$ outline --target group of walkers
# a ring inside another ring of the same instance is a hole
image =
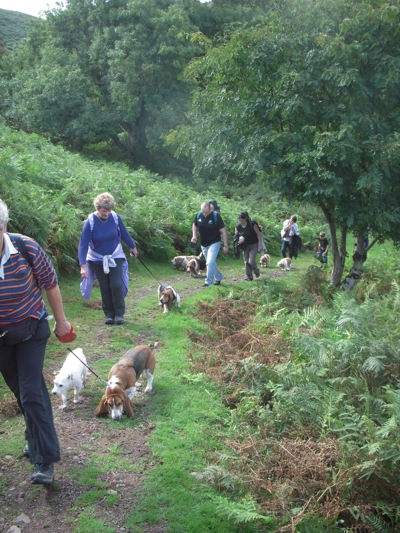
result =
[[[217,266],[216,261],[221,245],[221,236],[223,241],[222,253],[228,253],[228,238],[226,229],[216,200],[212,200],[201,204],[201,209],[194,219],[192,226],[192,245],[196,245],[198,241],[198,233],[200,233],[200,239],[201,249],[207,263],[207,275],[203,286],[220,285],[223,277]],[[257,254],[266,251],[264,240],[258,223],[251,219],[247,211],[242,211],[238,216],[238,222],[235,228],[235,243],[243,255],[245,266],[245,281],[252,281],[259,278],[260,272],[259,266],[256,261]],[[296,215],[292,215],[284,221],[281,233],[281,252],[283,258],[297,259],[302,243]],[[321,269],[327,264],[329,244],[324,232],[320,232],[318,239],[317,259],[322,263]]]
[[[54,426],[50,399],[42,373],[46,346],[50,336],[49,317],[42,293],[43,288],[55,320],[53,331],[59,339],[66,338],[73,329],[65,316],[56,272],[50,260],[40,245],[31,238],[7,232],[9,213],[7,205],[0,199],[0,370],[6,383],[14,394],[25,419],[27,443],[23,451],[34,466],[31,483],[48,484],[53,481],[54,473],[53,463],[60,460],[60,449]],[[78,248],[78,253],[81,277],[81,291],[84,298],[89,299],[95,277],[99,284],[106,325],[123,325],[125,312],[125,299],[128,288],[128,264],[121,242],[127,245],[132,256],[138,256],[137,246],[125,226],[122,219],[114,210],[115,202],[113,196],[108,192],[97,195],[93,201],[95,210],[84,223]],[[192,223],[192,245],[196,246],[199,238],[202,252],[206,260],[207,270],[204,286],[220,285],[223,277],[216,262],[223,240],[222,253],[228,254],[228,235],[216,200],[202,203]],[[265,250],[264,240],[257,222],[251,219],[246,210],[238,213],[238,222],[235,228],[235,236],[244,258],[246,274],[245,281],[251,281],[261,275],[256,260],[257,253]],[[281,255],[297,258],[300,236],[296,215],[292,216],[283,223]],[[318,255],[323,264],[327,262],[328,243],[325,234],[320,233]]]
[[[220,285],[223,277],[217,266],[216,260],[220,250],[222,237],[223,242],[222,253],[227,254],[229,249],[228,244],[228,235],[217,204],[215,200],[203,203],[192,224],[192,236],[191,243],[196,245],[198,241],[198,234],[200,234],[200,242],[202,252],[206,260],[207,270],[206,278],[203,286],[207,287],[213,284]],[[241,248],[245,262],[246,274],[245,281],[253,281],[253,274],[257,279],[260,275],[260,271],[256,261],[256,254],[264,250],[264,241],[260,230],[258,224],[249,217],[247,210],[238,214],[238,223],[235,228],[235,234],[238,238],[239,245]]]

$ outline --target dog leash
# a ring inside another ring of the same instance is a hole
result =
[[[108,385],[108,382],[99,377],[98,374],[97,374],[86,364],[77,356],[71,348],[67,347],[67,348],[82,364],[91,372],[101,381],[105,384]]]
[[[135,256],[153,277],[164,290],[166,287],[166,285],[165,285],[160,282],[159,281],[149,269],[141,259],[139,256]]]

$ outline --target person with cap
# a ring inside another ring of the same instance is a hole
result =
[[[39,244],[29,237],[6,233],[9,213],[6,203],[0,200],[0,371],[7,385],[15,396],[19,407],[25,419],[27,444],[23,452],[34,466],[34,471],[31,479],[33,484],[51,484],[54,477],[53,463],[60,460],[59,444],[55,429],[50,398],[42,372],[46,347],[50,332],[46,307],[42,294],[43,288],[55,319],[54,332],[60,340],[70,335],[73,330],[64,313],[62,299],[55,270],[49,258]]]
[[[257,279],[260,275],[260,270],[256,263],[256,254],[263,251],[263,243],[262,236],[258,224],[250,218],[247,211],[244,211],[238,214],[238,223],[235,228],[235,234],[238,234],[243,240],[240,247],[242,249],[245,265],[246,274],[245,281],[253,281],[253,273]]]
[[[211,209],[219,214],[220,214],[220,207],[218,205],[216,200],[214,199],[213,199],[208,202],[210,205]]]
[[[197,214],[192,225],[192,236],[191,243],[196,244],[198,232],[200,233],[201,249],[206,261],[207,272],[206,279],[203,285],[205,287],[212,285],[220,285],[223,277],[217,266],[216,260],[221,246],[221,235],[223,239],[223,253],[227,254],[229,250],[227,232],[223,221],[219,213],[213,211],[209,202],[205,202],[201,204],[201,209]]]

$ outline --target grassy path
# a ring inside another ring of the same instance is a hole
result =
[[[98,375],[105,378],[111,365],[131,347],[142,343],[154,345],[157,362],[154,383],[154,395],[146,397],[140,392],[134,400],[136,417],[119,422],[95,418],[93,413],[104,391],[104,385],[90,374],[80,404],[74,405],[71,400],[66,411],[59,410],[60,400],[52,397],[54,417],[63,458],[56,466],[56,482],[49,488],[30,485],[32,467],[22,455],[24,421],[0,377],[0,495],[4,500],[0,521],[0,531],[7,531],[16,522],[20,530],[38,533],[45,529],[67,533],[116,533],[136,532],[159,533],[247,532],[254,531],[253,527],[236,526],[216,513],[215,489],[204,482],[202,473],[214,454],[223,453],[225,440],[229,435],[230,411],[222,405],[220,392],[215,384],[203,373],[191,374],[190,359],[202,357],[193,351],[188,336],[189,330],[205,335],[208,329],[195,318],[197,301],[229,296],[233,291],[249,288],[247,283],[237,283],[243,276],[243,263],[232,259],[221,260],[221,268],[225,276],[224,283],[219,287],[202,288],[203,279],[192,279],[164,264],[146,263],[159,282],[173,284],[182,297],[181,309],[167,314],[162,313],[157,300],[157,283],[141,265],[135,262],[130,270],[132,280],[127,300],[126,324],[110,327],[103,324],[99,290],[95,289],[89,304],[81,300],[78,276],[60,280],[67,317],[75,326],[78,336],[72,348],[82,347],[89,364]],[[59,371],[68,350],[52,336],[46,354],[45,377],[50,389],[54,373]],[[271,269],[264,277],[275,273]]]

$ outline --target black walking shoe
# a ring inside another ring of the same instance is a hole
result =
[[[216,281],[215,280],[214,285],[221,285],[221,281]]]
[[[124,324],[124,318],[121,316],[117,316],[115,320],[115,322],[117,325],[121,325]]]
[[[28,457],[30,457],[30,453],[28,444],[26,444],[23,449],[23,456],[30,458]]]
[[[253,278],[252,277],[248,277],[248,276],[244,278],[244,281],[253,281]]]
[[[109,317],[106,318],[104,323],[107,325],[113,325],[115,323],[113,318]]]
[[[209,287],[210,286],[206,283],[205,283],[201,286],[205,287]]]
[[[54,469],[53,464],[45,463],[35,464],[34,468],[34,472],[31,478],[33,484],[51,484],[54,479]]]

